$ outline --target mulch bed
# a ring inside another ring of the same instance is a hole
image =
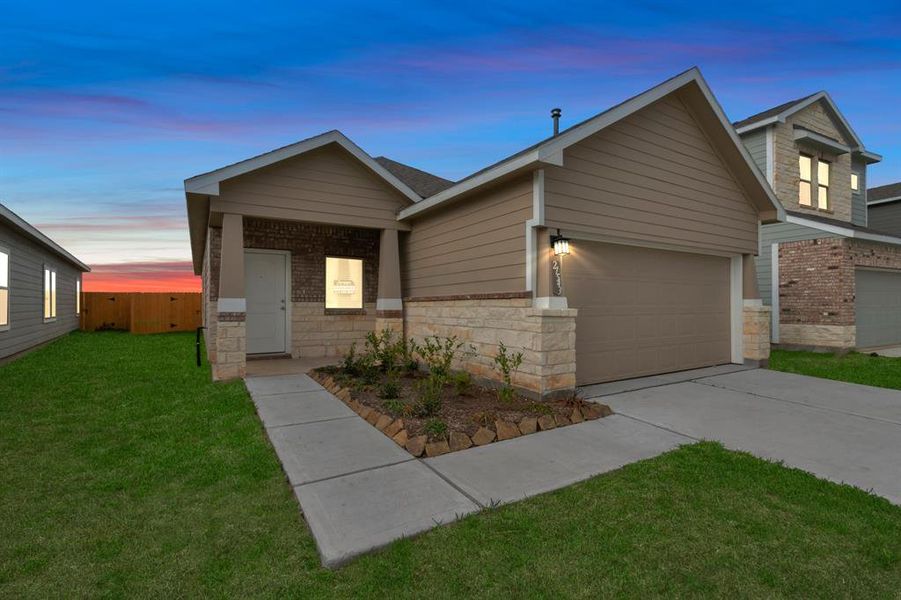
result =
[[[496,390],[472,384],[460,395],[451,383],[444,387],[441,409],[427,417],[416,414],[417,383],[428,377],[421,373],[406,373],[397,380],[399,391],[397,399],[382,399],[378,394],[385,377],[368,384],[333,367],[313,370],[310,375],[366,420],[415,456],[434,456],[524,435],[610,415],[612,411],[608,406],[583,400],[577,397],[537,401],[518,396],[508,401],[501,400]],[[430,421],[439,421],[447,427],[443,434],[430,433],[426,427]]]

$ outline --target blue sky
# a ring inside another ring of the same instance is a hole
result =
[[[135,279],[183,275],[189,255],[181,184],[184,178],[330,129],[340,129],[373,155],[385,155],[455,180],[548,134],[550,107],[563,107],[563,125],[574,123],[692,66],[699,66],[732,120],[823,88],[829,91],[868,147],[886,159],[871,169],[871,186],[901,180],[901,8],[888,2],[851,3],[601,2],[272,3],[188,2],[2,2],[0,8],[0,200],[104,273],[136,273]]]

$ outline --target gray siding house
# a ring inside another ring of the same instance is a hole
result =
[[[868,213],[869,225],[874,229],[901,237],[901,181],[892,184],[871,188],[867,191]]]
[[[820,92],[782,104],[733,124],[747,150],[786,210],[785,222],[761,225],[757,263],[758,286],[763,302],[772,307],[771,341],[788,346],[814,348],[870,348],[901,343],[901,225],[892,230],[873,223],[873,205],[869,206],[866,186],[868,165],[881,161],[881,156],[867,150],[827,92]],[[901,185],[896,195],[901,199]]]
[[[82,274],[91,270],[87,266],[2,204],[0,204],[0,362],[8,360],[78,328],[81,305],[80,301]]]

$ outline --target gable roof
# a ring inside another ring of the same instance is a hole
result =
[[[27,222],[10,209],[4,205],[0,203],[0,222],[5,222],[21,233],[67,261],[83,272],[91,272],[90,268],[67,251],[39,230]]]
[[[408,165],[395,161],[383,156],[374,158],[374,160],[410,187],[414,192],[423,197],[427,197],[435,194],[454,185],[454,182],[440,177]]]
[[[887,203],[901,200],[901,182],[898,182],[867,189],[867,204],[870,205]]]
[[[840,127],[852,141],[850,150],[860,155],[869,164],[882,161],[882,156],[866,150],[862,141],[826,91],[820,91],[813,94],[784,103],[733,123],[736,132],[741,135],[773,124],[786,122],[787,118],[813,104],[822,101],[829,111],[838,122]]]
[[[402,220],[418,215],[500,179],[535,167],[541,164],[562,165],[564,149],[596,133],[678,90],[691,88],[697,91],[729,140],[730,151],[741,158],[738,162],[744,165],[740,175],[743,186],[758,206],[765,206],[773,211],[777,220],[782,220],[783,208],[736,133],[697,67],[694,67],[617,105],[518,152],[457,182],[452,186],[438,193],[400,211],[398,218]]]
[[[403,181],[355,144],[340,131],[332,130],[322,134],[240,161],[212,171],[191,177],[184,181],[185,194],[199,194],[211,196],[219,196],[219,182],[239,176],[305,153],[330,144],[337,144],[346,150],[367,167],[406,197],[412,202],[420,201],[422,197]]]

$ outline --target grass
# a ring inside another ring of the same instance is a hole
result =
[[[0,597],[144,596],[381,597],[501,597],[696,596],[897,597],[901,584],[901,509],[877,497],[707,443],[693,445],[550,494],[487,511],[362,558],[335,573],[321,569],[311,537],[241,383],[210,384],[208,370],[194,367],[191,335],[131,336],[117,333],[75,334],[0,369]]]
[[[901,390],[901,358],[874,356],[854,352],[833,354],[799,351],[773,350],[770,357],[769,368],[776,370],[848,382]]]

